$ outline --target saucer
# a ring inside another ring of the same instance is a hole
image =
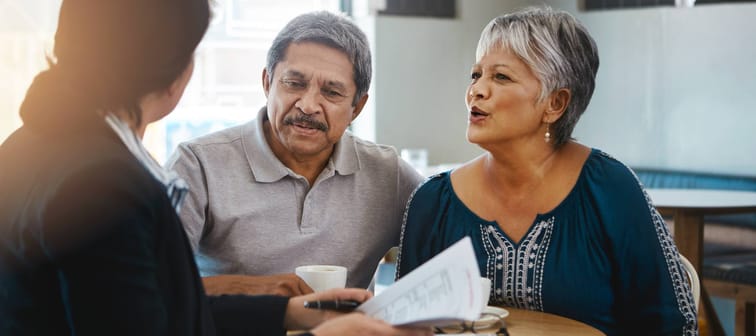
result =
[[[476,328],[487,328],[491,326],[500,320],[506,318],[509,314],[508,310],[498,307],[492,306],[487,306],[482,310],[481,317],[473,322]]]
[[[463,333],[466,331],[479,331],[491,328],[496,326],[496,323],[505,318],[509,315],[509,312],[505,309],[493,306],[486,306],[483,310],[479,319],[472,321],[465,321],[461,323],[457,323],[443,326],[437,326],[436,329],[446,334],[454,334]]]

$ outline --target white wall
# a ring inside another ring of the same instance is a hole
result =
[[[601,60],[596,92],[574,135],[585,144],[603,149],[631,166],[658,167],[756,176],[756,104],[756,19],[756,4],[707,5],[690,8],[659,8],[587,12],[577,11],[577,0],[551,0],[550,5],[573,13],[584,22],[598,43]],[[422,147],[430,149],[430,163],[466,161],[481,151],[465,141],[466,114],[463,98],[479,32],[490,19],[504,12],[541,1],[459,0],[457,19],[433,19],[378,16],[375,23],[375,93],[372,97],[376,112],[376,140],[399,148]]]
[[[692,8],[663,8],[585,12],[576,10],[576,1],[551,1],[552,5],[572,12],[586,25],[598,44],[601,60],[596,91],[591,104],[574,133],[583,142],[605,149],[630,165],[716,172],[756,176],[756,136],[753,130],[756,125],[756,63],[756,4],[703,5]]]

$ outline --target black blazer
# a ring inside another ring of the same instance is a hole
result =
[[[271,296],[259,297],[237,296],[206,297],[187,237],[163,187],[134,157],[101,117],[92,113],[91,117],[79,117],[74,124],[61,125],[26,123],[0,146],[0,335],[204,335],[227,334],[263,335],[284,334],[283,321],[288,298]]]

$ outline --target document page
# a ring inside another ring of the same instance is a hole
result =
[[[469,237],[465,237],[405,276],[376,296],[362,304],[356,309],[368,315],[385,321],[393,325],[415,325],[428,326],[449,324],[454,322],[476,320],[480,315],[482,306],[480,274],[472,245]]]

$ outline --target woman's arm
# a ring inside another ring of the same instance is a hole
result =
[[[697,333],[697,318],[690,287],[687,282],[674,242],[661,217],[647,198],[639,183],[631,173],[628,171],[612,183],[612,191],[605,194],[605,207],[603,211],[616,271],[615,291],[617,299],[618,315],[622,330],[650,335],[676,335]]]

